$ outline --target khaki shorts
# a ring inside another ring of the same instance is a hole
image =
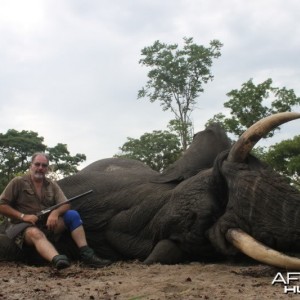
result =
[[[34,226],[40,229],[46,236],[48,240],[52,241],[56,240],[55,239],[54,233],[48,230],[47,229],[44,223],[45,222],[40,222],[36,225],[33,225],[29,223],[23,222],[21,223],[14,224],[10,223],[5,231],[7,236],[14,241],[19,248],[22,249],[23,247],[25,236],[25,230],[29,227],[34,227]]]

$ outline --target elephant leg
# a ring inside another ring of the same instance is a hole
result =
[[[169,240],[160,240],[155,246],[149,255],[144,261],[143,263],[146,264],[160,263],[165,264],[173,264],[178,263],[182,261],[183,255],[182,251],[173,241]]]

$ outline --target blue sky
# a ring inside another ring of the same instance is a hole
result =
[[[152,44],[155,40],[182,45],[183,37],[193,37],[195,43],[208,46],[210,40],[217,39],[223,44],[220,58],[214,61],[212,69],[214,80],[206,85],[204,93],[200,95],[197,107],[192,116],[196,132],[202,130],[207,120],[219,112],[227,113],[222,104],[228,100],[226,94],[233,89],[238,89],[251,78],[257,84],[269,78],[273,78],[274,86],[292,89],[300,97],[300,23],[298,15],[300,2],[296,0],[254,0],[250,1],[226,0],[81,0],[0,0],[0,101],[1,115],[0,122],[1,134],[10,129],[35,131],[45,138],[45,143],[52,148],[58,143],[66,143],[71,154],[84,153],[87,157],[85,165],[99,159],[113,156],[129,137],[138,138],[146,132],[167,129],[168,121],[174,116],[169,112],[163,112],[158,103],[150,103],[147,99],[137,100],[137,92],[146,83],[148,69],[139,65],[141,49]],[[299,120],[282,127],[273,142],[299,135]]]

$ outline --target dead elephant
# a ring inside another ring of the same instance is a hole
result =
[[[93,193],[72,203],[73,208],[79,211],[84,223],[89,243],[101,257],[109,258],[115,261],[137,259],[147,264],[158,262],[168,264],[192,261],[214,260],[235,255],[241,251],[264,263],[286,268],[300,269],[299,259],[286,256],[268,247],[283,251],[300,251],[299,243],[300,229],[296,208],[300,207],[300,192],[291,186],[279,175],[249,154],[254,145],[268,132],[279,125],[300,117],[299,113],[281,113],[262,120],[250,127],[232,147],[225,133],[217,126],[206,129],[201,134],[210,138],[196,139],[181,159],[162,174],[157,173],[141,163],[133,160],[112,158],[96,161],[79,172],[75,175],[60,180],[59,183],[68,198],[92,189]],[[75,259],[77,258],[76,248],[66,234],[58,243],[59,249]],[[7,260],[7,247],[14,247],[1,237],[0,256]],[[20,258],[23,254],[12,252],[13,259]],[[207,155],[208,151],[214,152],[208,159],[201,159]]]

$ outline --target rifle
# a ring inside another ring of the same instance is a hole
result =
[[[73,197],[65,201],[52,206],[42,210],[36,213],[37,216],[40,217],[59,207],[70,202],[83,196],[89,194],[93,192],[93,190],[90,190],[88,191]]]

